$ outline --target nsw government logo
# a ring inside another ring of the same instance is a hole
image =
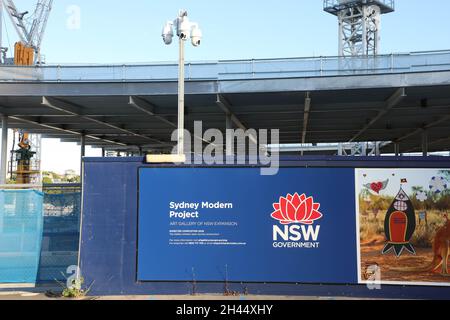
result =
[[[319,248],[318,237],[319,239],[320,225],[315,222],[323,217],[323,214],[319,211],[320,207],[320,203],[314,202],[313,196],[308,196],[304,194],[300,195],[297,192],[293,195],[289,194],[285,197],[280,197],[278,202],[273,204],[274,212],[270,215],[273,219],[277,220],[279,224],[273,226],[273,247],[280,248]]]

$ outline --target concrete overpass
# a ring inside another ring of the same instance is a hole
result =
[[[324,57],[204,62],[187,63],[186,68],[186,127],[192,129],[194,121],[201,120],[204,128],[216,128],[224,130],[231,121],[236,126],[248,128],[280,128],[280,144],[374,141],[393,141],[382,146],[382,152],[450,151],[450,50],[413,53],[351,58]],[[170,134],[176,128],[177,100],[177,64],[155,63],[143,65],[49,65],[38,67],[0,66],[0,109],[5,127],[25,129],[52,138],[110,149],[135,151],[167,149],[171,147]]]

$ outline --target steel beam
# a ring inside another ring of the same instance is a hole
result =
[[[37,121],[34,121],[17,117],[8,117],[11,119],[17,120],[26,123],[49,129],[53,131],[56,131],[74,135],[79,137],[82,133],[76,131],[68,130],[58,126],[54,125],[49,125],[43,124]],[[85,135],[91,139],[99,141],[108,143],[109,144],[123,146],[127,146],[127,144],[111,140],[104,139],[91,135]]]
[[[79,116],[83,119],[123,132],[150,141],[165,144],[163,141],[144,135],[135,132],[118,126],[113,124],[109,123],[87,116],[83,115],[83,109],[80,107],[73,104],[52,98],[47,97],[43,96],[42,99],[42,105],[48,106],[48,107],[58,111],[65,112],[70,115]]]
[[[310,94],[308,91],[305,96],[304,109],[303,129],[302,134],[301,143],[304,144],[306,143],[306,137],[308,130],[309,114],[310,116],[311,101]]]
[[[418,134],[428,130],[428,129],[435,128],[441,124],[446,122],[450,120],[450,115],[447,115],[440,118],[439,119],[424,125],[422,127],[415,129],[409,133],[406,134],[392,141],[398,143],[403,141]],[[414,150],[422,148],[418,146],[418,147],[407,150],[406,152],[411,152]],[[436,141],[427,143],[427,145],[431,145],[436,143]]]
[[[156,111],[156,106],[148,101],[138,97],[133,96],[129,96],[129,102],[128,104],[132,106],[138,110],[148,115],[153,117],[170,126],[170,127],[177,128],[177,124],[174,124],[176,123],[170,121],[164,117],[157,114]]]
[[[232,111],[232,107],[228,100],[220,94],[216,94],[216,103],[224,112],[228,117],[230,117],[232,123],[237,127],[247,132],[247,128]],[[252,135],[249,135],[249,139],[257,146],[258,142],[257,138]]]
[[[401,102],[406,96],[406,92],[405,88],[399,88],[386,100],[384,108],[380,110],[376,116],[355,135],[349,140],[349,142],[353,142],[366,132],[369,129],[386,114],[393,108]]]
[[[415,130],[395,140],[396,142],[400,142],[405,140],[409,138],[418,134],[424,130],[426,130],[437,126],[440,124],[450,120],[450,115],[446,115],[448,116],[441,117],[440,119],[430,123],[424,125],[423,127],[415,129]]]

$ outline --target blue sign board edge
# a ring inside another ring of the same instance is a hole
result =
[[[216,169],[233,168],[256,169],[264,167],[260,165],[215,165],[211,166],[203,165],[173,165],[169,164],[151,165],[146,164],[137,168],[137,213],[136,217],[137,221],[136,226],[136,252],[135,257],[136,261],[135,280],[136,284],[143,283],[184,283],[188,282],[203,283],[222,283],[226,282],[232,284],[240,284],[244,283],[253,284],[277,284],[298,285],[302,284],[309,285],[362,285],[367,283],[361,281],[360,274],[359,248],[356,248],[356,254],[358,259],[355,261],[357,274],[354,276],[357,277],[355,282],[341,283],[343,282],[310,282],[278,281],[248,281],[244,280],[240,281],[208,280],[147,280],[139,279],[139,231],[140,201],[140,176],[141,170],[150,169]],[[302,168],[306,169],[311,168],[351,168],[356,172],[356,169],[366,167],[364,166],[357,167],[353,166],[341,166],[337,165],[325,166],[307,166],[309,165],[301,166],[293,164],[291,165],[284,165],[279,168]],[[358,219],[356,219],[358,215],[355,209],[356,214],[355,220],[355,228],[359,227]],[[357,230],[356,235],[357,239],[356,244],[359,245],[359,231]],[[355,204],[357,200],[357,196],[355,194]],[[356,174],[355,175],[355,182],[356,180]]]

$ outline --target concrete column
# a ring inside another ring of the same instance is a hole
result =
[[[428,133],[425,129],[422,134],[422,152],[424,157],[428,156]]]
[[[0,158],[1,156],[0,171],[0,184],[6,184],[7,179],[7,175],[8,153],[7,147],[8,139],[8,117],[6,116],[2,116],[2,130],[1,147]]]

